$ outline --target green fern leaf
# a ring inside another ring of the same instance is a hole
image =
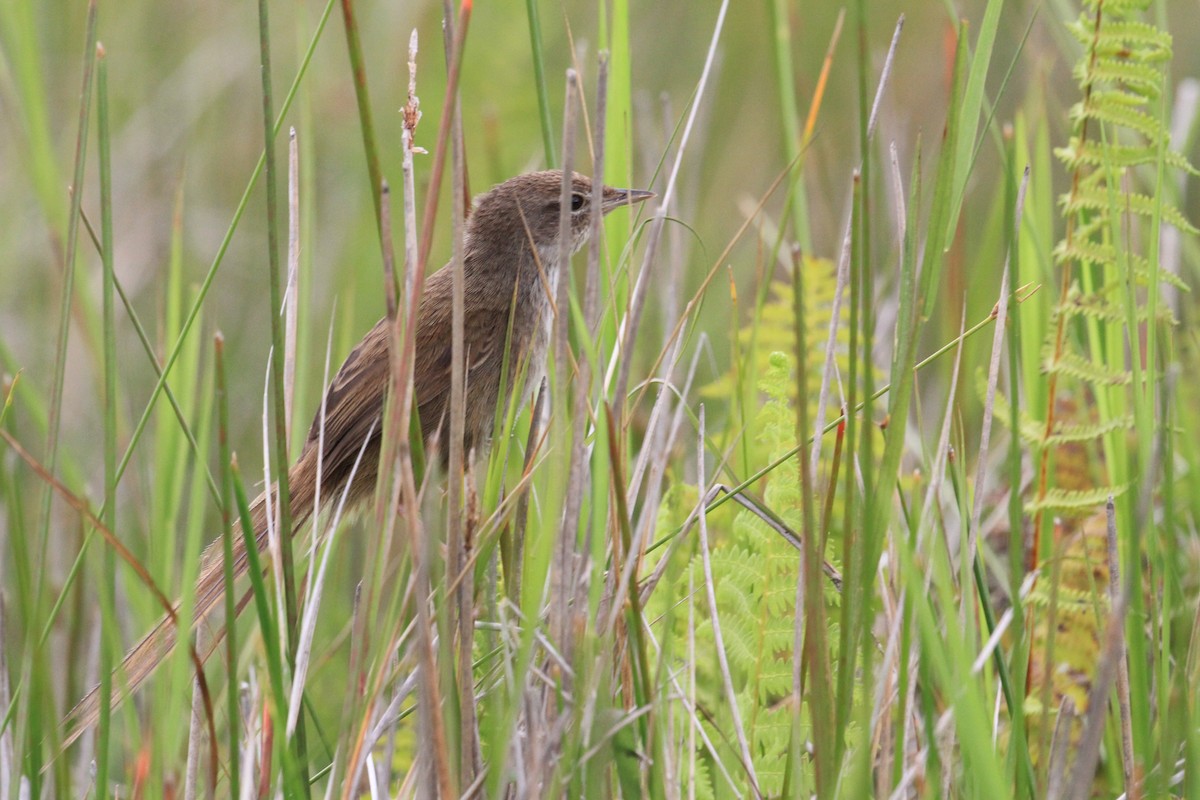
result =
[[[1120,169],[1154,163],[1158,156],[1157,148],[1146,146],[1109,144],[1104,145],[1093,142],[1080,143],[1078,137],[1072,137],[1069,145],[1055,149],[1055,153],[1069,169],[1075,169],[1083,165],[1096,167],[1106,164]],[[1164,152],[1164,159],[1168,166],[1185,172],[1191,175],[1200,176],[1200,170],[1193,166],[1186,157],[1175,151],[1168,149]]]
[[[1031,513],[1049,512],[1067,516],[1084,516],[1094,513],[1097,507],[1106,502],[1110,495],[1115,497],[1124,493],[1129,486],[1121,485],[1112,487],[1100,487],[1092,489],[1070,491],[1053,488],[1048,490],[1043,498],[1029,503],[1026,509]]]
[[[1047,341],[1043,351],[1044,370],[1048,373],[1058,372],[1092,384],[1119,386],[1129,384],[1132,379],[1128,371],[1113,369],[1065,349],[1055,357],[1053,341]]]
[[[1075,291],[1068,299],[1065,305],[1073,314],[1103,321],[1120,324],[1126,321],[1128,316],[1123,303],[1112,302],[1100,294],[1085,295]],[[1177,322],[1170,308],[1163,304],[1157,310],[1157,321],[1176,326]],[[1145,321],[1150,313],[1148,307],[1141,306],[1134,310],[1134,317],[1139,321]]]
[[[1134,192],[1125,192],[1117,196],[1122,210],[1127,210],[1142,217],[1151,218],[1161,211],[1162,218],[1182,231],[1192,234],[1200,233],[1200,231],[1187,220],[1178,209],[1166,202],[1160,202],[1147,195]],[[1094,188],[1081,186],[1080,190],[1064,198],[1064,208],[1067,213],[1077,213],[1084,210],[1106,211],[1110,210],[1110,199],[1107,192],[1102,193]]]
[[[1144,93],[1147,97],[1154,98],[1161,93],[1163,76],[1160,70],[1147,64],[1109,56],[1097,58],[1091,65],[1079,63],[1074,70],[1075,76],[1081,87],[1085,87],[1105,83],[1113,83],[1122,84],[1131,89]]]
[[[1087,228],[1081,228],[1069,245],[1063,240],[1056,247],[1053,253],[1057,264],[1070,260],[1083,264],[1112,265],[1117,261],[1115,249],[1111,245],[1097,242],[1086,237]],[[1125,256],[1132,262],[1135,281],[1140,285],[1148,285],[1151,273],[1148,258],[1135,253],[1130,253]],[[1190,292],[1190,288],[1181,278],[1165,269],[1160,268],[1158,272],[1160,282],[1168,284],[1182,291]]]
[[[1129,129],[1143,136],[1151,143],[1156,145],[1166,136],[1157,119],[1130,104],[1130,95],[1119,92],[1109,91],[1105,92],[1093,92],[1089,99],[1072,107],[1070,114],[1073,122],[1082,122],[1085,118]]]
[[[1105,23],[1101,30],[1099,41],[1100,51],[1105,53],[1128,51],[1142,61],[1166,61],[1172,57],[1172,38],[1170,34],[1148,23],[1134,19],[1125,19],[1120,21],[1111,20]],[[1089,19],[1084,27],[1095,27]],[[1085,45],[1091,40],[1086,38],[1082,40]]]

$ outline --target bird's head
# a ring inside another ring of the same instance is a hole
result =
[[[549,170],[519,175],[495,186],[477,199],[467,224],[469,249],[503,250],[518,247],[527,252],[537,249],[543,262],[554,262],[558,259],[563,175],[562,170]],[[573,172],[568,200],[570,220],[568,250],[573,253],[587,241],[590,232],[593,200],[593,184],[590,178]],[[620,207],[641,202],[655,196],[653,192],[602,186],[599,212],[604,215]]]

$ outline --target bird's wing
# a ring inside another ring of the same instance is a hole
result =
[[[385,317],[369,331],[347,357],[326,392],[323,409],[318,409],[309,432],[305,450],[316,447],[323,427],[324,442],[322,469],[332,478],[340,472],[351,468],[365,439],[379,437],[383,404],[390,370],[388,341],[389,327]]]

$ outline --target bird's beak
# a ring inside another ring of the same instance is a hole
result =
[[[656,196],[654,192],[642,190],[628,189],[614,189],[607,192],[602,204],[602,213],[606,214],[617,208],[642,202]]]

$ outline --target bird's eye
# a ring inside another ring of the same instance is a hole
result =
[[[585,201],[584,197],[580,192],[572,194],[570,207],[572,211],[577,211],[581,209]]]

